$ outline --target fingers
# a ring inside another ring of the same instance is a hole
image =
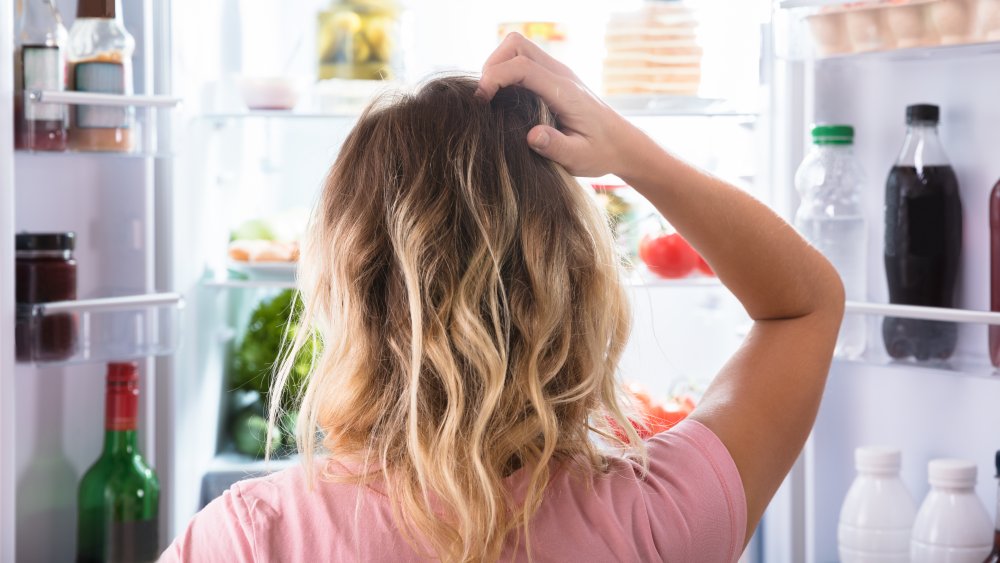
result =
[[[584,138],[574,135],[566,135],[554,128],[544,125],[537,125],[528,132],[527,139],[529,146],[541,155],[562,165],[572,173],[579,170],[578,164],[587,149],[587,142]]]
[[[505,37],[483,65],[483,71],[492,66],[518,56],[524,56],[530,58],[544,68],[557,75],[569,78],[575,78],[573,72],[566,66],[547,53],[539,46],[519,33],[513,31]]]
[[[566,110],[573,92],[577,90],[576,86],[566,78],[558,76],[543,67],[533,60],[522,55],[518,55],[511,59],[493,65],[484,70],[479,83],[478,95],[487,100],[491,99],[500,88],[513,85],[520,85],[530,90],[541,97],[554,112],[560,113]]]

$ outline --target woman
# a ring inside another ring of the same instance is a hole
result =
[[[165,554],[165,558],[198,561],[405,561],[415,560],[654,561],[732,561],[738,558],[773,494],[799,453],[816,414],[843,311],[843,289],[833,268],[776,215],[742,191],[678,161],[588,91],[571,71],[518,34],[511,34],[488,59],[480,79],[434,79],[417,93],[370,107],[346,141],[325,186],[304,245],[301,274],[306,323],[316,328],[324,345],[302,396],[298,435],[304,466],[238,484],[203,510]],[[613,374],[628,334],[629,316],[606,223],[571,177],[616,174],[645,196],[701,253],[755,321],[743,346],[719,373],[688,420],[643,444],[629,425],[627,406]],[[307,336],[301,330],[289,359]],[[287,364],[278,376],[279,389],[288,375]],[[600,448],[594,434],[617,449]]]

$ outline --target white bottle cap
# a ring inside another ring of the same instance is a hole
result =
[[[974,462],[960,459],[936,459],[930,461],[928,465],[929,482],[931,486],[951,488],[970,488],[975,486],[977,477],[977,468]]]
[[[860,447],[855,450],[855,467],[858,472],[886,474],[899,472],[901,464],[901,453],[898,449],[886,447],[874,446]]]

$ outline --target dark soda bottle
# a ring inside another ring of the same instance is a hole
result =
[[[960,260],[962,241],[962,210],[957,179],[941,146],[937,131],[939,107],[928,104],[916,104],[906,108],[907,131],[902,150],[888,177],[886,185],[884,260],[891,303],[937,307],[952,307]],[[919,361],[950,358],[957,344],[957,327],[954,323],[887,317],[883,323],[883,338],[888,355],[898,359],[914,356]]]
[[[993,545],[991,553],[986,558],[983,563],[1000,563],[1000,487],[998,489],[996,520]],[[995,462],[997,474],[997,478],[1000,479],[1000,451],[996,451]]]

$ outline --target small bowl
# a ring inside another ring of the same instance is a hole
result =
[[[302,81],[287,77],[241,77],[239,82],[241,95],[246,106],[252,110],[292,110],[298,102],[303,89]]]

